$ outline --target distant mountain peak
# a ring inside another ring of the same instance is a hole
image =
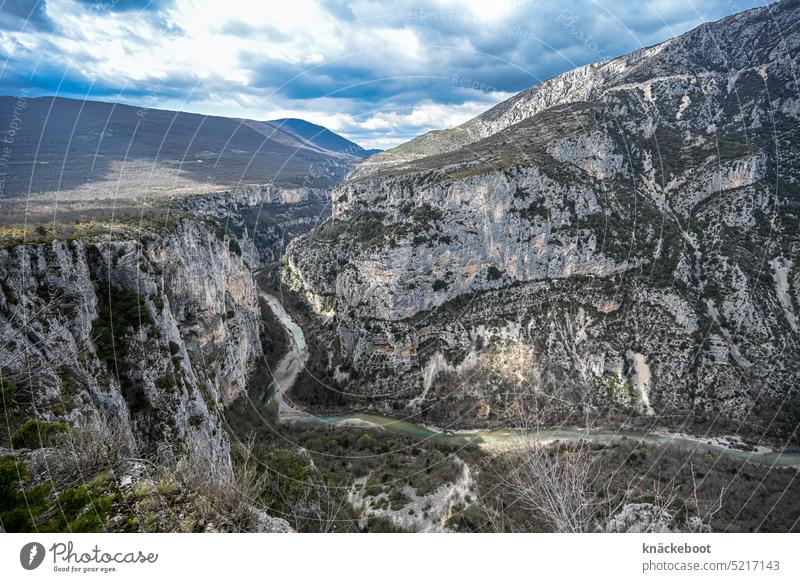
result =
[[[282,118],[265,122],[293,134],[306,143],[330,151],[365,158],[381,151],[376,149],[367,150],[350,140],[322,126],[297,118]]]

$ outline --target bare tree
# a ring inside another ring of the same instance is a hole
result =
[[[590,423],[586,419],[582,428],[585,438],[572,429],[565,439],[547,426],[549,400],[540,398],[527,406],[520,400],[514,402],[515,439],[511,448],[501,459],[497,473],[499,486],[505,497],[501,504],[484,498],[484,508],[492,525],[499,531],[522,529],[529,531],[543,525],[556,532],[631,531],[646,532],[685,531],[689,532],[708,531],[708,521],[722,506],[723,489],[718,500],[704,504],[710,506],[703,519],[693,466],[692,480],[688,494],[676,482],[675,478],[663,480],[660,474],[643,491],[642,482],[635,487],[646,501],[632,502],[635,497],[633,484],[613,487],[612,481],[602,476],[601,456],[597,455],[591,442]],[[535,517],[536,522],[519,523],[519,513]]]
[[[121,424],[98,414],[83,425],[63,432],[58,435],[53,448],[41,449],[31,457],[31,471],[36,479],[51,481],[67,487],[72,487],[89,482],[104,470],[119,471],[130,458],[136,456],[136,448],[127,431]]]
[[[510,450],[503,457],[498,475],[501,486],[517,509],[530,513],[554,531],[561,532],[583,532],[596,531],[604,503],[595,495],[594,484],[597,477],[588,441],[584,439],[555,440],[545,428],[545,420],[548,415],[548,407],[555,399],[547,397],[537,399],[532,405],[521,399],[516,399],[508,409],[515,423],[515,437]],[[508,522],[495,507],[487,511],[493,524],[508,528]]]
[[[501,483],[512,496],[519,508],[530,511],[553,530],[559,532],[587,532],[596,530],[603,505],[593,491],[593,483],[596,475],[592,468],[592,462],[586,441],[581,440],[551,444],[537,438],[535,434],[520,436],[520,441],[504,464],[505,468],[501,475]]]
[[[592,442],[592,426],[588,412],[578,416],[567,432],[558,430],[564,427],[558,421],[570,416],[569,411],[581,407],[586,411],[586,404],[569,397],[583,392],[562,379],[543,375],[535,386],[514,393],[509,401],[506,415],[512,423],[514,438],[508,451],[501,456],[497,473],[502,502],[486,508],[489,498],[484,499],[484,508],[492,525],[501,531],[518,530],[530,531],[545,528],[558,532],[591,532],[603,529],[605,518],[619,510],[630,497],[630,490],[612,491],[610,484],[602,481],[600,459]]]

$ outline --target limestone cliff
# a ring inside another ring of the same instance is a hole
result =
[[[361,406],[405,406],[434,420],[458,419],[462,424],[499,417],[513,395],[537,396],[557,389],[566,409],[634,414],[702,423],[720,420],[759,434],[791,436],[800,412],[792,387],[800,372],[796,318],[800,304],[800,274],[795,257],[800,242],[799,209],[797,71],[800,42],[800,2],[790,1],[739,14],[621,58],[571,71],[526,91],[456,129],[427,135],[369,160],[334,190],[332,218],[288,248],[284,270],[286,283],[303,292],[320,316],[334,319],[337,354],[329,363],[328,386]]]
[[[190,197],[181,201],[180,208],[191,215],[213,220],[220,227],[232,233],[239,239],[252,244],[258,262],[263,266],[278,262],[286,245],[293,237],[307,232],[330,215],[330,191],[323,188],[276,186],[272,184],[258,185],[243,185],[235,187],[231,190]]]
[[[161,231],[122,229],[116,233],[76,240],[58,240],[14,246],[0,250],[0,346],[0,363],[3,379],[10,379],[31,402],[31,414],[41,420],[66,422],[74,425],[93,421],[99,414],[125,427],[130,439],[143,451],[150,451],[166,461],[189,450],[207,456],[221,477],[231,473],[230,446],[218,411],[243,392],[250,366],[262,351],[259,339],[260,314],[250,258],[233,238],[221,237],[199,222],[185,219]]]

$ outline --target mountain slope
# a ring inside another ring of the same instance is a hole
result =
[[[562,420],[585,414],[687,430],[725,430],[796,441],[800,404],[792,390],[800,373],[798,315],[800,308],[800,190],[797,69],[800,44],[800,4],[794,0],[743,13],[698,28],[664,43],[609,62],[577,69],[528,90],[454,130],[430,134],[364,162],[333,192],[333,218],[288,248],[284,279],[305,294],[314,310],[335,323],[328,339],[339,347],[336,359],[318,363],[308,389],[326,384],[353,406],[406,408],[432,423],[470,425],[506,421],[519,402],[529,405],[545,398],[563,403]]]
[[[226,188],[239,184],[274,184],[326,187],[341,179],[352,164],[361,159],[363,149],[354,154],[327,149],[275,124],[254,121],[136,107],[112,103],[45,97],[23,100],[0,96],[0,118],[6,126],[19,125],[6,164],[5,196],[14,196],[52,192],[91,191],[91,184],[105,183],[140,193],[149,189],[160,192],[181,191],[190,192]],[[322,128],[330,143],[346,139]],[[118,179],[124,169],[124,179]]]
[[[357,144],[333,132],[326,128],[300,119],[289,118],[268,121],[266,123],[278,129],[295,135],[303,142],[330,151],[356,156],[360,158],[365,158],[381,151],[376,149],[366,150]]]
[[[452,151],[478,141],[553,106],[572,102],[602,100],[611,92],[629,90],[632,85],[641,84],[642,88],[676,74],[694,76],[699,83],[704,76],[728,76],[735,83],[735,75],[774,59],[773,51],[784,49],[796,41],[798,23],[787,17],[795,2],[790,1],[733,15],[715,23],[706,23],[683,35],[608,61],[583,66],[554,77],[518,94],[455,128],[430,132],[378,155],[358,167],[351,176],[355,178],[370,175],[390,167],[403,165],[427,156]]]

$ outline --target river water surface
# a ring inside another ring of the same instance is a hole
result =
[[[291,347],[274,371],[272,384],[265,393],[264,401],[268,409],[282,424],[299,422],[312,425],[346,428],[355,426],[371,428],[409,435],[419,439],[461,446],[473,443],[491,450],[507,449],[534,440],[542,442],[582,439],[600,443],[608,443],[630,440],[647,444],[676,446],[691,452],[710,452],[745,461],[775,467],[800,467],[800,451],[776,451],[761,447],[754,447],[750,450],[732,446],[730,442],[737,443],[739,439],[714,438],[657,432],[642,432],[611,429],[597,429],[583,430],[564,428],[555,428],[538,431],[534,434],[525,434],[509,429],[481,429],[469,431],[441,431],[431,427],[401,419],[372,413],[354,412],[331,415],[312,415],[300,409],[287,400],[286,395],[305,365],[308,358],[307,346],[302,329],[289,315],[278,298],[262,290],[260,294],[289,334]]]

